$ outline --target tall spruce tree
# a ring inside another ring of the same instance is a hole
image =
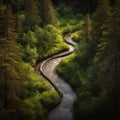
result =
[[[91,34],[90,43],[91,55],[93,56],[93,60],[95,58],[96,60],[96,54],[99,54],[101,51],[101,47],[104,47],[102,46],[104,45],[100,46],[101,43],[104,43],[103,34],[104,30],[105,32],[106,26],[106,25],[111,14],[111,8],[109,4],[109,0],[99,0],[98,3],[96,10],[93,14],[92,16],[91,31],[90,36]]]
[[[8,5],[4,8],[6,9],[0,9],[0,13],[1,12],[5,13],[6,17],[3,18],[5,19],[0,19],[0,23],[2,23],[2,29],[4,30],[1,35],[0,40],[0,75],[0,99],[2,103],[3,108],[6,109],[19,109],[21,102],[22,101],[18,98],[23,94],[22,85],[22,74],[20,70],[21,67],[20,62],[21,64],[20,52],[17,43],[17,35],[15,32],[14,26],[14,22],[12,13],[10,5]]]
[[[56,25],[57,21],[54,8],[53,9],[52,1],[50,0],[41,0],[41,9],[42,7],[41,11],[42,9],[42,14],[43,22],[46,26],[46,24]]]
[[[108,22],[110,18],[111,14],[111,9],[109,0],[99,0],[98,6],[95,13],[93,15],[92,29],[93,39],[92,37],[93,41],[93,46],[94,44],[93,48],[94,46],[96,56],[94,57],[97,57],[98,60],[104,51],[103,50],[106,44],[106,40],[105,37],[107,30],[106,32]]]
[[[104,48],[104,52],[102,54],[102,63],[104,67],[104,69],[103,69],[106,75],[106,80],[107,84],[105,85],[107,90],[107,91],[115,101],[119,101],[120,97],[120,67],[120,13],[119,15],[120,11],[120,0],[116,0],[116,4],[113,9],[113,13],[107,25],[106,33],[105,37],[106,43]],[[105,64],[106,63],[108,64]],[[118,102],[117,103],[118,105]]]
[[[99,0],[98,5],[96,11],[93,15],[93,20],[92,18],[93,22],[93,27],[92,25],[93,29],[93,37],[94,35],[93,39],[96,41],[100,41],[98,40],[102,37],[102,33],[104,29],[104,25],[107,21],[109,16],[110,16],[110,11],[111,9],[109,5],[109,0]]]
[[[119,114],[120,105],[119,107],[120,101],[119,103],[120,97],[120,74],[119,76],[120,72],[120,34],[120,14],[120,0],[116,0],[116,5],[113,7],[113,11],[111,15],[109,10],[106,15],[101,27],[102,29],[97,28],[102,31],[97,32],[100,34],[94,34],[97,36],[99,41],[97,45],[97,52],[95,58],[97,62],[95,63],[98,65],[101,72],[102,73],[98,76],[99,82],[98,81],[100,87],[102,92],[107,94],[106,95],[106,96],[108,100],[105,104],[106,107],[102,107],[107,111],[105,116],[110,119],[114,119],[116,120],[120,119]],[[107,11],[109,7],[105,7]],[[103,102],[105,102],[104,99]]]
[[[28,28],[31,27],[29,28],[33,28],[35,25],[40,23],[39,11],[38,8],[37,4],[35,0],[26,0],[26,19],[25,26],[26,24]]]

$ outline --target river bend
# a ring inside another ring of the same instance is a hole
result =
[[[59,91],[62,96],[60,102],[54,109],[49,112],[48,117],[49,120],[73,120],[73,114],[72,109],[74,101],[76,97],[76,94],[75,93],[67,82],[66,82],[59,76],[58,75],[56,72],[56,67],[60,62],[63,59],[67,57],[74,52],[74,48],[73,46],[77,44],[73,42],[70,35],[66,35],[64,38],[66,42],[69,46],[69,50],[65,52],[60,53],[49,58],[45,60],[41,63],[39,64],[40,70],[45,77],[52,83],[53,87],[54,88],[55,88]]]

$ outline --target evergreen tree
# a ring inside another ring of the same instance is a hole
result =
[[[109,11],[107,12],[110,14],[106,14],[105,18],[103,22],[104,24],[100,27],[102,28],[101,31],[97,32],[99,33],[99,35],[95,34],[98,36],[99,42],[97,45],[97,52],[95,56],[95,59],[96,63],[99,67],[101,74],[99,74],[97,83],[101,90],[101,93],[107,93],[103,96],[105,97],[109,100],[107,102],[103,100],[104,103],[106,107],[102,106],[101,109],[102,110],[103,108],[107,110],[108,112],[108,114],[106,114],[107,118],[116,120],[120,119],[119,115],[119,111],[120,105],[119,107],[120,101],[119,103],[120,97],[120,74],[120,53],[120,31],[120,10],[120,0],[116,0],[116,4],[113,8],[113,12],[111,15]],[[108,10],[108,7],[106,7],[106,10]],[[109,107],[108,105],[109,103]],[[112,115],[109,115],[110,114]]]
[[[35,32],[29,31],[28,32],[23,34],[23,40],[22,38],[21,42],[23,45],[22,44],[23,50],[23,58],[24,62],[26,62],[32,65],[33,66],[34,66],[38,56],[37,49],[36,50],[37,38]]]
[[[43,22],[45,25],[48,24],[56,25],[57,21],[55,13],[51,0],[41,0],[41,9],[42,7],[41,11],[42,9],[42,14]]]
[[[32,28],[36,25],[40,23],[39,11],[38,8],[37,4],[35,0],[27,0],[26,3],[26,19],[25,26],[26,24],[29,29],[29,27]]]
[[[92,30],[92,34],[93,38],[92,36],[93,41],[92,39],[93,48],[95,51],[95,58],[96,60],[99,59],[102,54],[102,52],[104,52],[103,50],[106,44],[106,40],[105,38],[107,26],[109,20],[111,15],[111,8],[109,2],[109,0],[99,0],[98,6],[95,13],[93,15]]]
[[[98,3],[96,11],[94,12],[92,16],[92,20],[91,27],[92,27],[90,31],[90,36],[89,49],[91,56],[92,59],[97,59],[98,59],[98,58],[102,51],[101,52],[102,48],[103,47],[104,47],[105,40],[103,38],[103,32],[104,32],[106,28],[106,24],[108,23],[108,19],[110,18],[111,12],[111,8],[109,4],[109,0],[99,0]],[[88,39],[87,37],[86,39]],[[90,60],[92,61],[94,60]]]
[[[98,40],[102,37],[102,33],[104,29],[104,25],[107,21],[110,15],[110,11],[111,9],[109,5],[109,1],[107,0],[99,0],[99,1],[96,11],[93,15],[93,27],[92,25],[93,29],[92,27],[93,31],[93,37],[94,35],[93,39],[96,41],[100,41]]]
[[[0,73],[0,100],[1,100],[3,104],[3,108],[8,109],[19,109],[21,102],[22,101],[18,98],[21,97],[23,93],[22,82],[21,80],[22,76],[22,72],[20,71],[21,65],[20,66],[21,61],[19,47],[18,49],[16,38],[17,40],[17,34],[15,32],[14,26],[14,22],[12,13],[11,8],[8,4],[7,7],[3,10],[6,10],[1,12],[4,12],[6,16],[4,20],[5,21],[2,21],[3,24],[2,29],[4,30],[3,33],[0,38]]]
[[[119,101],[120,97],[120,67],[120,25],[119,27],[120,23],[120,0],[116,0],[116,4],[113,9],[113,13],[110,19],[109,20],[105,33],[106,33],[104,37],[106,41],[106,43],[103,50],[101,60],[102,58],[102,63],[101,63],[104,68],[103,70],[105,74],[106,78],[105,77],[107,84],[105,85],[107,90],[107,91],[112,97],[116,102],[116,100]],[[118,102],[116,103],[119,104]]]

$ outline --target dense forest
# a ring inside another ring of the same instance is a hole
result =
[[[35,70],[37,64],[41,61],[51,56],[69,49],[63,40],[63,36],[70,32],[72,38],[77,44],[77,46],[74,53],[65,59],[61,61],[57,68],[57,73],[66,81],[70,84],[76,93],[77,96],[73,108],[74,120],[120,120],[120,0],[71,0],[4,0],[0,0],[0,120],[48,120],[47,116],[49,112],[59,102],[59,96],[58,92],[52,89],[49,83],[40,73],[38,76]]]

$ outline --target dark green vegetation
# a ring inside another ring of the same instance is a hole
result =
[[[61,63],[57,68],[58,73],[68,81],[76,92],[77,96],[74,106],[74,116],[75,120],[120,120],[120,0],[111,1],[110,6],[108,0],[99,0],[99,2],[95,0],[57,0],[52,0],[55,6],[55,10],[51,0],[0,0],[0,120],[47,120],[47,113],[57,102],[59,97],[57,92],[53,91],[47,81],[46,82],[42,76],[37,76],[34,69],[36,65],[36,61],[44,59],[52,55],[65,50],[68,49],[63,40],[61,35],[71,32],[73,38],[78,44],[75,54],[61,62]]]
[[[53,0],[53,3],[55,3],[55,5],[58,5],[62,3],[62,4],[66,4],[65,5],[70,7],[74,9],[71,10],[75,13],[80,13],[93,12],[95,10],[98,0],[73,0],[75,1],[71,0]]]
[[[59,97],[57,92],[53,91],[48,83],[40,76],[36,75],[35,70],[32,66],[35,66],[38,59],[42,59],[58,52],[66,50],[68,48],[63,41],[60,30],[56,27],[57,25],[57,19],[51,1],[49,0],[44,1],[44,0],[12,0],[4,1],[0,0],[0,120],[46,120],[48,111],[58,102]]]
[[[60,65],[57,68],[57,72],[69,83],[70,83],[73,88],[76,92],[77,94],[77,98],[74,105],[74,116],[75,120],[119,120],[120,118],[120,0],[116,0],[114,5],[110,5],[108,0],[99,0],[99,3],[94,13],[89,15],[86,15],[82,29],[81,29],[72,35],[74,39],[78,42],[79,46],[75,54],[68,58],[62,61]]]

